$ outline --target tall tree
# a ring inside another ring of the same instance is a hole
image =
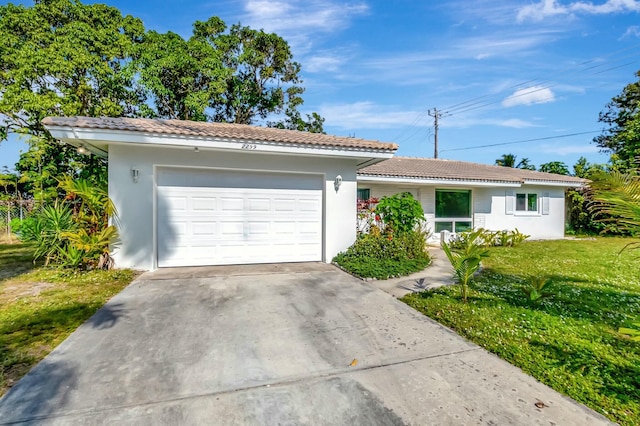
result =
[[[89,176],[106,169],[103,160],[81,156],[67,146],[56,144],[41,124],[43,118],[50,115],[69,116],[75,115],[94,116],[136,116],[143,101],[133,86],[133,76],[124,66],[134,46],[143,34],[143,27],[140,20],[129,16],[122,16],[118,9],[101,4],[85,5],[76,0],[35,0],[32,7],[10,4],[0,6],[0,129],[0,138],[5,139],[11,132],[25,135],[30,145],[29,151],[23,155],[17,169],[33,188],[38,188],[40,197],[55,196],[57,183],[54,178],[64,173],[81,174],[87,168]]]
[[[495,160],[495,165],[501,166],[504,167],[510,167],[512,168],[516,166],[516,156],[510,153],[508,154],[504,154],[499,158]]]
[[[510,154],[504,154],[499,158],[495,160],[495,165],[506,167],[517,168],[529,170],[535,170],[535,166],[531,164],[529,158],[524,158],[517,163],[517,156],[513,154],[509,153]]]
[[[606,152],[610,153],[623,171],[637,167],[636,160],[640,154],[640,107],[640,71],[635,73],[639,80],[629,84],[605,106],[604,110],[599,114],[599,121],[608,126],[601,135],[597,136],[593,141]]]
[[[544,163],[540,165],[539,170],[541,172],[551,173],[563,175],[569,175],[570,173],[568,166],[564,162],[556,161],[551,161],[553,162]]]
[[[163,118],[202,121],[208,120],[207,109],[219,99],[225,89],[225,81],[231,73],[222,63],[222,55],[216,46],[216,40],[225,29],[225,23],[215,16],[204,22],[198,21],[194,24],[193,35],[187,40],[172,32],[163,34],[152,31],[146,33],[142,42],[137,48],[132,67],[139,72],[141,85],[149,96],[153,107],[143,113],[147,116]]]
[[[268,121],[267,126],[322,133],[324,119],[316,113],[308,114],[304,121],[298,109],[303,103],[301,81],[299,77],[300,65],[293,61],[293,56],[286,41],[279,36],[234,24],[227,33],[225,24],[219,17],[213,17],[205,21],[195,21],[193,35],[187,40],[172,32],[162,34],[152,31],[148,32],[137,50],[132,66],[140,75],[139,83],[152,102],[144,114],[153,117],[252,124],[258,119],[276,118],[283,113],[285,117],[277,121]]]
[[[136,115],[141,100],[131,84],[133,76],[123,70],[123,62],[128,58],[133,46],[144,32],[141,21],[130,16],[122,16],[118,9],[101,4],[85,5],[76,0],[35,0],[33,7],[9,4],[0,7],[0,116],[4,131],[0,136],[4,139],[10,132],[36,135],[42,137],[49,136],[40,123],[47,115],[124,116]]]
[[[516,168],[535,171],[536,169],[535,165],[531,164],[529,159],[528,158],[524,158],[520,160],[516,166]]]
[[[216,43],[222,53],[224,66],[233,71],[226,81],[226,88],[221,97],[212,106],[214,110],[214,120],[234,123],[251,124],[258,118],[266,119],[269,115],[282,113],[288,104],[295,110],[300,101],[300,96],[304,89],[299,84],[300,64],[294,61],[288,43],[283,39],[275,34],[236,25],[232,25],[228,34],[224,34],[217,38]]]

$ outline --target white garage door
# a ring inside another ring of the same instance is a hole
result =
[[[157,206],[158,267],[317,261],[322,261],[322,178],[318,175],[199,170],[172,168],[161,168],[158,173]]]

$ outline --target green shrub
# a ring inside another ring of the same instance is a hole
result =
[[[115,216],[115,209],[107,194],[106,188],[93,186],[85,180],[81,179],[74,180],[68,177],[60,181],[60,186],[67,194],[65,201],[46,206],[40,211],[16,224],[16,233],[22,241],[35,243],[34,260],[45,259],[45,265],[52,264],[68,268],[99,269],[111,269],[115,264],[109,253],[110,248],[114,245],[118,237],[117,229],[113,225],[109,225],[109,217]]]
[[[405,192],[388,197],[383,197],[375,208],[375,212],[379,214],[385,226],[385,232],[391,232],[399,234],[415,231],[424,221],[424,213],[420,202],[414,199],[412,194],[408,192]]]
[[[35,215],[24,220],[20,226],[19,237],[22,241],[35,243],[34,260],[45,259],[45,265],[52,263],[58,263],[62,261],[61,251],[64,251],[68,243],[64,235],[66,233],[77,231],[77,225],[73,219],[73,213],[70,207],[66,204],[57,202],[52,206],[43,207],[41,211]]]
[[[410,231],[400,235],[366,234],[360,236],[355,243],[344,252],[340,253],[334,257],[333,261],[349,272],[357,276],[365,278],[387,279],[392,277],[403,276],[422,270],[430,263],[430,258],[426,249],[426,233],[422,231]]]
[[[477,230],[458,233],[454,235],[448,243],[451,248],[456,249],[463,249],[468,243],[469,239],[473,234],[475,243],[487,247],[500,246],[509,247],[513,247],[521,243],[529,237],[529,235],[523,234],[517,229],[510,231],[506,230],[500,231],[492,231],[482,228],[475,229]]]

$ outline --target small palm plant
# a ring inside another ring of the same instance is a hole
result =
[[[554,293],[550,291],[545,291],[545,289],[551,284],[551,280],[546,277],[541,276],[537,276],[532,278],[528,281],[526,285],[520,287],[523,293],[527,296],[528,300],[532,302],[536,302],[543,298],[550,297],[554,295]]]
[[[468,298],[469,288],[469,284],[474,275],[480,268],[482,259],[488,256],[488,251],[482,238],[483,232],[482,228],[467,234],[463,244],[458,245],[453,249],[447,241],[442,241],[441,245],[453,268],[456,276],[461,287],[461,299],[466,303]]]

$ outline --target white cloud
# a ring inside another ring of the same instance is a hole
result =
[[[563,145],[561,143],[552,145],[544,144],[539,148],[545,153],[559,155],[586,154],[595,153],[599,152],[600,148],[594,145],[590,144],[583,144]]]
[[[495,124],[504,127],[516,128],[520,128],[537,127],[534,124],[520,119],[506,119],[508,120],[503,120],[495,122]]]
[[[516,118],[506,119],[495,119],[491,118],[475,117],[454,116],[445,118],[441,123],[441,127],[450,128],[465,128],[477,126],[493,126],[513,128],[525,128],[538,127],[540,126],[531,122]]]
[[[531,86],[527,88],[516,90],[513,94],[503,100],[501,104],[505,107],[512,107],[522,105],[529,105],[552,102],[555,100],[555,95],[551,89],[547,87],[537,86]]]
[[[569,15],[579,13],[592,15],[631,12],[640,12],[640,1],[634,0],[607,0],[603,3],[595,4],[591,2],[577,1],[566,5],[560,4],[558,0],[542,0],[537,3],[531,4],[523,7],[518,10],[517,17],[518,22],[522,22],[528,20],[537,21],[541,21],[548,17],[563,15]]]
[[[623,39],[631,37],[640,37],[640,26],[630,26],[626,31],[621,37],[620,39]]]
[[[394,107],[381,105],[368,101],[361,101],[361,102],[338,104],[324,104],[319,107],[319,114],[325,118],[328,125],[350,130],[366,128],[385,129],[397,128],[410,126],[425,127],[430,127],[433,121],[425,119],[416,122],[416,117],[425,112],[423,111],[399,110]]]
[[[330,72],[337,71],[343,63],[347,61],[346,56],[329,52],[319,52],[318,54],[304,58],[303,70],[309,72]]]
[[[303,2],[295,0],[246,0],[244,4],[245,14],[242,18],[244,24],[256,28],[261,28],[268,32],[274,32],[281,36],[298,49],[311,49],[313,35],[319,33],[329,33],[346,28],[354,17],[367,13],[369,9],[367,4],[363,2],[347,4],[333,0],[310,0]]]

